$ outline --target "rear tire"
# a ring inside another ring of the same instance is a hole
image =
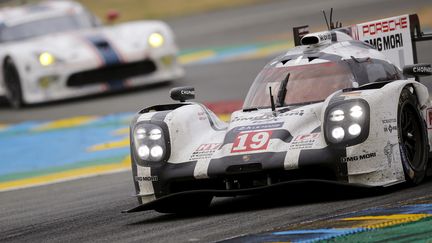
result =
[[[155,209],[155,211],[162,213],[190,214],[197,214],[202,212],[208,209],[211,202],[213,198],[213,196],[204,196],[200,195],[202,196],[196,196],[185,198],[179,199],[174,202],[170,201],[170,203],[165,203],[158,205]]]
[[[416,185],[422,182],[425,177],[428,160],[428,142],[426,125],[422,117],[418,103],[412,87],[407,87],[402,90],[398,106],[398,127],[399,143],[402,163],[406,180],[412,185]]]
[[[4,67],[4,81],[6,89],[6,97],[8,101],[12,108],[17,109],[22,108],[24,105],[23,97],[22,93],[21,82],[18,71],[15,65],[12,60],[9,58],[5,60]]]

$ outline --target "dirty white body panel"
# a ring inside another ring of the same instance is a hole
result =
[[[338,90],[321,102],[310,104],[277,108],[274,112],[269,108],[247,109],[234,112],[229,123],[225,124],[201,104],[188,103],[172,108],[166,107],[158,111],[141,111],[132,122],[131,129],[132,137],[135,129],[139,124],[165,124],[167,128],[165,132],[169,137],[170,153],[163,165],[140,162],[135,153],[133,138],[131,144],[136,191],[142,205],[166,195],[161,188],[174,179],[196,180],[197,184],[207,179],[229,177],[230,168],[252,164],[259,164],[263,175],[275,170],[284,171],[295,171],[322,164],[331,164],[345,169],[341,183],[369,186],[389,186],[406,181],[402,163],[398,132],[398,105],[402,89],[407,88],[415,94],[424,120],[428,128],[432,128],[432,110],[428,90],[423,84],[408,79],[390,81],[377,88],[356,89],[360,83],[354,82],[351,90]],[[335,60],[359,60],[363,58],[370,58],[390,63],[396,60],[395,69],[400,68],[402,64],[412,64],[412,50],[405,51],[398,46],[380,53],[369,45],[356,40],[366,40],[350,29],[351,33],[314,33],[309,35],[321,41],[317,44],[298,47],[293,49],[269,63],[266,67],[280,68],[333,62]],[[335,103],[346,103],[360,101],[368,105],[368,133],[364,140],[352,145],[336,146],[325,140],[325,128],[326,113]],[[432,138],[432,130],[428,129],[427,134],[430,149]],[[411,34],[404,29],[395,31],[402,35]],[[310,58],[310,53],[321,53],[319,58]],[[338,42],[331,41],[332,35],[337,35]],[[403,21],[407,21],[407,15],[402,15]],[[350,28],[363,28],[364,24]],[[389,19],[401,19],[400,16]],[[391,35],[393,30],[385,32]],[[170,169],[170,173],[163,173]]]

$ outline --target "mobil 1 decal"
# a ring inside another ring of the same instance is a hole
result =
[[[405,65],[413,64],[413,55],[410,30],[409,15],[400,16],[359,24],[357,25],[358,39],[368,43],[375,47],[379,51],[383,52],[387,57],[390,60],[401,68]]]

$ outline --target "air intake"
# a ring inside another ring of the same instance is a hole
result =
[[[308,34],[304,36],[301,40],[301,45],[314,45],[329,44],[333,41],[336,41],[336,35],[332,34],[334,33],[330,31],[326,31],[324,32],[320,32]]]
[[[303,45],[315,45],[320,43],[320,41],[318,37],[314,36],[306,36],[302,38],[301,43]]]

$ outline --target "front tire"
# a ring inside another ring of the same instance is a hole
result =
[[[16,109],[22,108],[24,105],[23,97],[22,93],[21,82],[18,71],[15,65],[9,57],[5,62],[4,65],[4,81],[6,89],[6,97],[11,106]]]
[[[402,163],[406,180],[411,184],[416,185],[422,182],[425,176],[428,159],[428,142],[426,125],[422,117],[418,103],[412,87],[407,87],[402,90],[398,106],[398,127],[399,143]]]

